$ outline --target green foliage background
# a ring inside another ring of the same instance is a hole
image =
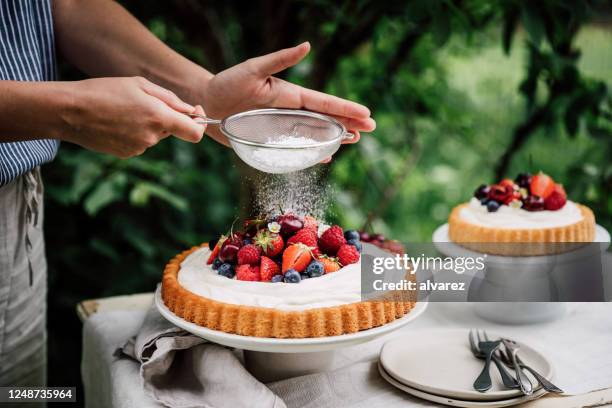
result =
[[[312,56],[285,75],[292,81],[359,101],[371,107],[379,128],[356,145],[344,147],[325,169],[332,189],[329,219],[354,228],[369,228],[404,241],[428,242],[434,229],[445,221],[451,207],[469,198],[476,185],[525,170],[543,170],[564,184],[571,198],[593,207],[599,224],[612,229],[612,145],[610,97],[612,82],[612,38],[610,10],[604,3],[577,1],[452,1],[448,0],[397,2],[356,1],[214,2],[187,0],[147,2],[123,1],[154,33],[178,51],[216,72],[247,58],[306,40],[313,44]],[[46,186],[46,231],[50,278],[49,309],[50,384],[72,385],[79,382],[80,326],[74,312],[75,304],[84,299],[154,290],[166,261],[177,252],[226,230],[236,214],[249,204],[248,194],[241,182],[248,171],[238,165],[232,152],[206,139],[197,146],[169,139],[137,158],[123,161],[63,144],[57,160],[43,169]],[[81,75],[62,65],[63,79],[78,79]]]

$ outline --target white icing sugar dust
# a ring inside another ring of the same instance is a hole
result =
[[[241,149],[240,155],[246,163],[262,171],[275,174],[287,173],[300,170],[314,165],[326,158],[330,153],[329,146],[313,147],[319,142],[315,139],[302,136],[288,135],[279,135],[273,138],[268,138],[265,143],[269,145],[265,147],[250,147]],[[280,148],[274,148],[275,144],[277,146],[288,146],[305,147],[292,149]]]
[[[293,212],[300,216],[311,215],[318,219],[323,220],[328,203],[329,187],[326,181],[325,172],[322,166],[314,166],[307,169],[295,172],[283,174],[263,174],[259,176],[254,185],[255,200],[254,205],[256,212],[261,215],[272,215],[279,214],[281,209],[285,212]]]

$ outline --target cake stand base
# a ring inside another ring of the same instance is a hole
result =
[[[155,296],[155,304],[161,315],[176,326],[186,331],[215,343],[244,350],[245,364],[251,373],[262,382],[268,382],[327,370],[331,367],[334,357],[333,353],[335,349],[349,347],[367,342],[401,328],[421,315],[429,304],[422,300],[405,316],[385,325],[351,334],[314,338],[290,339],[253,337],[227,333],[206,328],[187,321],[177,316],[166,307],[161,297],[161,288],[158,286]]]
[[[326,371],[331,368],[334,361],[334,350],[305,353],[281,353],[261,352],[244,350],[244,360],[245,366],[250,373],[261,382],[266,383],[299,376]]]

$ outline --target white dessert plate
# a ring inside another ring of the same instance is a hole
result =
[[[399,389],[409,394],[419,398],[440,404],[458,407],[472,407],[495,408],[507,407],[523,403],[543,396],[546,392],[545,390],[541,389],[535,392],[530,396],[523,396],[494,401],[469,401],[453,398],[430,394],[414,388],[412,388],[400,382],[387,373],[379,362],[378,368],[381,375],[387,382]]]
[[[483,367],[484,361],[474,357],[470,350],[468,340],[469,329],[430,329],[399,336],[385,343],[381,351],[380,362],[385,370],[398,381],[412,388],[431,394],[463,400],[478,401],[489,401],[506,399],[522,396],[521,390],[505,389],[496,366],[491,365],[492,388],[483,394],[473,389],[473,384]],[[553,371],[551,363],[539,352],[513,338],[521,347],[519,354],[523,360],[547,379],[552,379]],[[486,332],[491,339],[497,339],[501,336],[493,332]],[[531,375],[527,374],[535,385],[537,381]]]
[[[552,256],[558,262],[574,259],[583,255],[585,251],[587,254],[592,254],[593,248],[586,246],[575,250],[555,255],[545,256],[533,256],[515,257],[487,255],[487,262],[504,264],[510,262],[517,265],[523,263],[531,265],[538,262],[549,263]],[[483,254],[463,247],[452,242],[448,234],[449,225],[446,223],[437,228],[432,235],[432,241],[437,250],[447,256],[460,257],[477,257]],[[602,226],[596,225],[594,242],[600,243],[601,252],[606,251],[610,244],[611,240],[610,233]]]
[[[382,326],[350,334],[315,338],[293,339],[286,339],[255,337],[232,334],[206,328],[187,321],[171,312],[165,305],[161,297],[161,289],[158,285],[155,295],[155,304],[162,316],[178,327],[207,340],[230,347],[254,351],[285,353],[296,353],[326,351],[332,349],[360,344],[389,333],[402,327],[419,317],[425,310],[429,303],[422,301],[417,303],[414,309],[404,317]]]

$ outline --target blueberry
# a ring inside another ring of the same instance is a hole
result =
[[[310,277],[317,277],[321,276],[324,272],[324,266],[321,262],[314,260],[306,267],[305,273]]]
[[[304,273],[300,273],[300,276],[301,280],[309,279],[310,277],[307,273],[303,272]]]
[[[284,278],[282,274],[277,274],[272,277],[271,282],[275,283],[282,282]]]
[[[216,258],[215,258],[213,262],[212,267],[213,270],[217,270],[222,263],[223,265],[223,263],[218,257]]]
[[[357,231],[353,230],[348,230],[344,232],[344,236],[347,241],[352,240],[358,240],[360,239],[360,235]]]
[[[480,200],[481,205],[485,205],[486,206],[489,200],[488,197],[485,197],[481,199]]]
[[[495,212],[499,209],[500,205],[497,201],[491,200],[489,200],[486,205],[487,207],[488,212]]]
[[[287,283],[299,283],[301,279],[300,273],[293,269],[290,269],[285,273],[284,278],[284,282]]]
[[[244,238],[243,240],[243,244],[245,245],[250,244],[252,244],[253,241],[249,238]]]
[[[222,276],[224,276],[228,278],[233,279],[235,275],[235,271],[233,265],[232,265],[228,263],[222,263],[218,268],[217,273]]]
[[[214,249],[219,240],[218,238],[216,239],[211,240],[208,242],[208,246],[211,251]]]
[[[362,245],[361,245],[360,241],[351,239],[347,241],[347,244],[354,246],[358,251],[359,252],[361,253],[362,249]]]
[[[490,187],[484,184],[482,184],[476,189],[473,196],[480,200],[487,198],[490,188]]]

